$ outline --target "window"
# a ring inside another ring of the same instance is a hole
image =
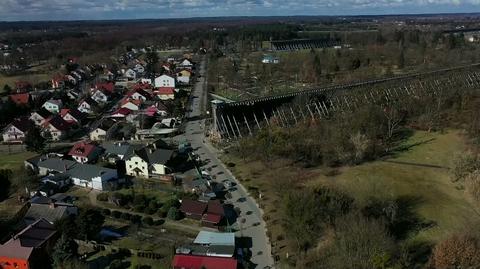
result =
[[[132,168],[132,165],[129,165],[129,168]]]
[[[138,162],[135,162],[135,165],[138,165]]]

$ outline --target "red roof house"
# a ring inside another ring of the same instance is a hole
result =
[[[185,214],[186,217],[189,218],[199,220],[201,219],[207,208],[207,204],[199,201],[196,201],[187,199],[183,199],[181,204],[180,211]]]
[[[174,256],[172,263],[173,269],[201,269],[205,268],[210,269],[237,269],[237,261],[233,258],[225,258],[205,256],[201,256],[185,255],[178,254]]]
[[[104,90],[110,93],[113,93],[115,88],[115,86],[113,82],[109,82],[107,83],[97,83],[95,86],[95,88],[100,90]]]
[[[18,94],[13,94],[9,96],[10,100],[11,100],[17,105],[28,105],[30,97],[29,93],[20,93]]]
[[[47,257],[52,248],[56,238],[56,232],[54,226],[44,219],[40,219],[28,226],[4,244],[0,246],[0,268],[5,269],[19,269],[42,268],[43,266],[44,258]]]
[[[158,87],[155,91],[155,93],[158,97],[159,99],[163,100],[174,99],[175,97],[175,88],[173,87]]]
[[[132,112],[133,111],[125,107],[122,107],[116,110],[116,111],[112,113],[111,117],[118,118],[124,118],[131,114]]]
[[[219,200],[210,200],[208,203],[206,212],[202,217],[202,225],[213,228],[218,228],[218,226],[223,219],[225,215],[225,212],[223,206],[220,202]]]
[[[82,141],[75,144],[74,145],[71,149],[68,154],[69,155],[78,162],[81,163],[86,163],[91,162],[99,158],[100,149],[96,146],[90,143],[87,143],[83,141]]]

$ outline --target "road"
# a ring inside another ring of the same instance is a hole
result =
[[[262,217],[263,213],[254,199],[250,197],[244,187],[237,181],[233,175],[221,161],[217,157],[219,152],[209,144],[204,135],[205,119],[200,119],[207,106],[207,93],[205,76],[206,62],[204,57],[197,72],[201,75],[193,89],[191,100],[187,114],[187,118],[193,118],[185,123],[185,133],[176,139],[189,141],[196,154],[209,163],[204,168],[211,168],[209,173],[216,176],[215,181],[219,183],[226,179],[230,180],[237,184],[235,190],[231,192],[232,197],[226,201],[235,207],[240,209],[240,214],[237,222],[233,226],[239,229],[235,236],[240,237],[245,237],[252,240],[252,256],[251,261],[257,266],[254,268],[273,268],[274,264],[272,255],[270,242],[266,234],[266,225]]]

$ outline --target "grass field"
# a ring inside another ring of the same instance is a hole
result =
[[[466,143],[460,133],[456,131],[452,131],[445,133],[431,133],[418,131],[402,145],[403,150],[397,152],[389,158],[356,166],[340,168],[335,176],[326,176],[326,168],[304,169],[279,162],[273,163],[268,167],[259,162],[246,162],[230,155],[224,156],[224,160],[236,163],[233,171],[243,182],[246,187],[253,186],[258,187],[265,198],[259,201],[264,210],[275,253],[283,256],[288,249],[289,243],[284,240],[278,240],[278,236],[284,236],[281,217],[278,205],[282,198],[272,191],[280,178],[294,178],[298,183],[310,188],[321,185],[326,185],[338,188],[349,194],[360,204],[364,203],[370,197],[386,198],[408,198],[412,202],[411,211],[424,221],[433,224],[430,228],[426,228],[416,233],[410,233],[408,239],[414,242],[433,243],[455,233],[480,224],[480,215],[474,208],[466,196],[463,190],[450,181],[449,172],[453,157],[466,149]]]
[[[32,152],[24,151],[26,152],[10,154],[6,153],[0,153],[0,169],[19,169],[23,164],[25,160],[32,157],[36,155],[36,153]]]
[[[395,157],[382,161],[378,161],[354,167],[349,167],[340,171],[340,175],[333,177],[320,176],[318,180],[310,183],[315,184],[319,183],[335,184],[357,199],[360,203],[369,197],[376,197],[380,198],[389,197],[393,198],[402,197],[409,197],[416,201],[412,210],[422,218],[435,224],[432,228],[422,230],[417,234],[412,236],[412,240],[420,240],[430,242],[434,242],[451,234],[480,223],[480,216],[472,206],[461,189],[455,184],[451,182],[448,169],[451,165],[453,156],[464,151],[466,147],[461,135],[457,132],[449,132],[445,134],[417,132],[405,144],[412,147],[408,150],[398,153]]]
[[[33,84],[35,84],[44,81],[49,81],[51,78],[51,74],[45,73],[40,73],[36,74],[18,75],[10,76],[0,75],[0,91],[3,91],[4,85],[8,85],[13,88],[15,86],[15,82],[20,81],[27,81]]]

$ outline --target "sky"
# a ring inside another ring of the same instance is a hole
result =
[[[480,12],[480,0],[300,0],[296,1],[282,0],[0,0],[0,21],[64,20],[85,20],[126,19],[153,19],[199,17],[240,16],[282,16],[305,15],[362,15],[397,14]]]

